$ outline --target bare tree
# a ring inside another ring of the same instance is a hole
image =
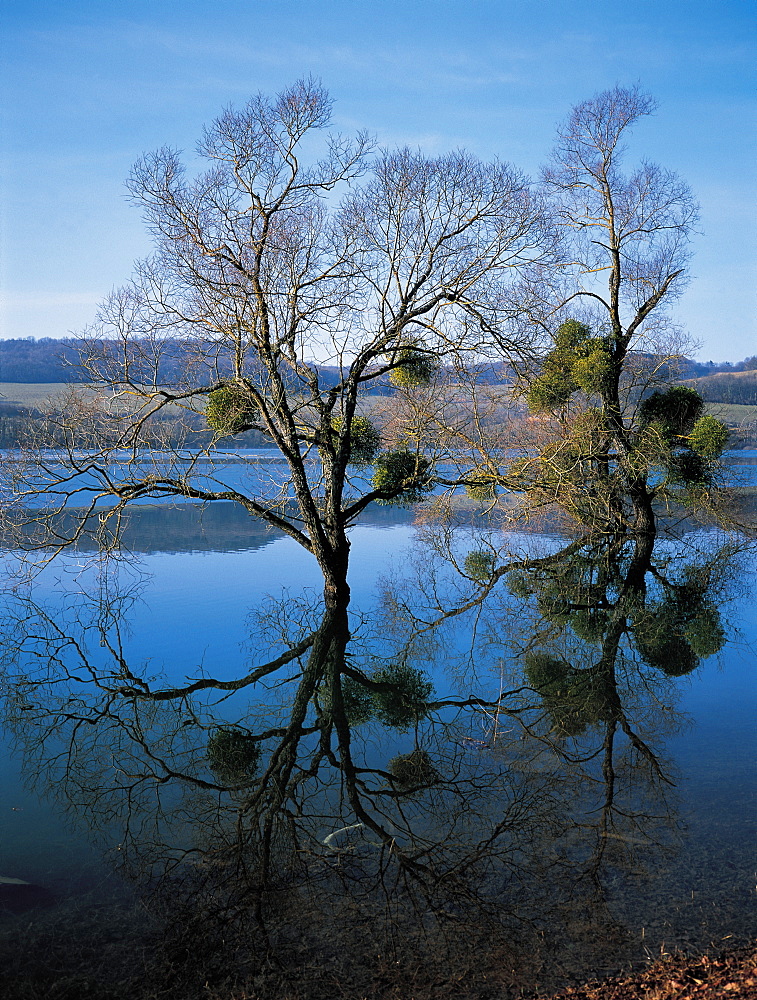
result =
[[[521,174],[506,165],[484,164],[461,152],[431,160],[405,149],[367,160],[370,144],[362,134],[353,143],[327,132],[323,158],[307,158],[317,133],[329,125],[331,101],[318,85],[307,80],[270,100],[258,96],[240,111],[227,110],[204,134],[198,151],[212,166],[192,182],[186,178],[178,153],[165,149],[141,159],[128,182],[133,199],[142,207],[156,245],[153,255],[138,265],[134,280],[109,298],[83,342],[80,361],[91,382],[103,388],[106,399],[70,398],[51,418],[63,450],[53,463],[36,454],[32,480],[16,483],[20,505],[42,493],[62,505],[89,507],[108,499],[119,509],[136,500],[177,495],[199,501],[232,500],[289,534],[315,556],[323,572],[329,601],[345,602],[346,528],[371,500],[391,501],[428,486],[429,470],[415,447],[413,460],[394,464],[375,488],[350,491],[349,465],[356,452],[372,458],[381,442],[355,421],[365,388],[384,376],[421,381],[444,354],[463,347],[471,325],[480,326],[482,314],[495,315],[502,285],[518,266],[545,254],[543,214]],[[213,465],[223,442],[251,427],[265,436],[286,460],[288,481],[267,497],[227,485]],[[192,448],[192,423],[189,419],[181,455],[142,448],[158,416],[203,411],[216,436],[211,448]],[[182,348],[184,371],[167,385],[161,367],[178,343]],[[198,460],[214,467],[214,476],[196,475]],[[341,203],[332,202],[336,188],[353,185]],[[327,379],[322,370],[327,363],[335,369]]]
[[[252,731],[250,745],[277,742],[245,806],[246,828],[259,834],[261,871],[269,872],[276,831],[310,777],[316,781],[321,766],[339,768],[352,821],[361,824],[407,868],[423,873],[422,850],[404,843],[375,804],[396,799],[394,792],[370,791],[374,809],[366,806],[366,779],[352,752],[348,680],[389,699],[403,687],[394,672],[368,674],[351,666],[346,651],[349,638],[348,529],[371,502],[416,502],[432,488],[433,472],[421,436],[405,437],[390,451],[382,450],[380,433],[359,409],[366,390],[380,378],[411,386],[426,383],[444,358],[476,347],[482,326],[495,322],[504,288],[518,268],[550,252],[542,205],[519,172],[504,164],[483,164],[461,151],[432,160],[412,151],[384,152],[369,160],[371,144],[363,134],[350,141],[329,131],[331,101],[318,84],[304,80],[270,100],[259,95],[240,110],[228,109],[206,130],[197,149],[209,169],[189,180],[177,152],[165,148],[138,161],[128,183],[133,200],[141,206],[155,243],[152,255],[138,264],[133,281],[110,296],[82,341],[80,362],[90,384],[69,394],[49,415],[49,436],[10,469],[15,505],[44,531],[32,543],[53,554],[91,530],[115,529],[129,504],[176,497],[204,504],[229,500],[291,537],[316,559],[324,581],[319,613],[296,617],[242,677],[205,677],[163,687],[134,672],[106,633],[101,637],[115,664],[99,682],[107,700],[122,699],[138,713],[212,694],[224,697],[267,679],[289,693],[285,717]],[[249,477],[228,474],[236,436],[252,429],[266,438],[283,461],[284,474],[265,483],[266,464],[252,466]],[[376,460],[372,482],[352,475],[350,468]],[[213,431],[212,441],[195,438],[198,417]],[[171,434],[160,447],[160,418],[171,415]]]

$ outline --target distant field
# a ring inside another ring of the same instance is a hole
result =
[[[757,377],[757,373],[754,368],[741,371],[736,371],[730,370],[712,373],[708,375],[686,380],[687,384],[715,384],[717,380],[724,379],[735,378],[740,380],[749,381]]]
[[[725,423],[732,426],[739,426],[752,423],[757,422],[757,405],[722,403],[711,402],[707,404],[707,412],[720,419]]]
[[[66,383],[20,383],[0,382],[0,404],[7,402],[33,407],[38,406],[50,397],[54,396],[70,386]],[[741,426],[757,422],[757,405],[717,403],[707,403],[707,411],[732,426]],[[379,410],[387,404],[387,396],[368,396],[361,399],[361,410],[365,413],[370,413],[377,409]],[[496,391],[501,391],[501,387],[496,387]]]
[[[49,397],[57,394],[68,387],[68,383],[16,383],[0,382],[0,403],[9,402],[20,404],[26,406],[37,406]]]
[[[72,387],[72,383],[18,383],[0,382],[0,403],[13,403],[33,407],[38,407],[48,399]],[[74,384],[79,390],[83,389],[96,393],[96,389],[80,384]]]

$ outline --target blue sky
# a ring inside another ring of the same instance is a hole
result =
[[[700,358],[735,361],[757,352],[757,98],[757,4],[752,0],[377,0],[155,0],[68,2],[5,1],[0,14],[1,159],[0,164],[0,337],[63,336],[81,329],[93,316],[98,301],[130,276],[133,261],[150,250],[139,213],[126,202],[124,180],[140,153],[165,144],[192,152],[202,126],[229,103],[241,103],[255,91],[273,92],[307,73],[319,76],[335,98],[335,121],[340,130],[367,128],[384,145],[411,144],[433,155],[461,145],[482,158],[500,156],[535,176],[550,152],[556,126],[573,104],[615,84],[639,83],[659,101],[658,113],[635,130],[628,163],[644,157],[676,171],[692,186],[703,210],[688,289],[672,315],[701,345]]]

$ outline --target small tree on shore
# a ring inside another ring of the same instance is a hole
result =
[[[654,531],[653,498],[662,494],[689,502],[705,499],[728,435],[722,422],[703,416],[703,403],[693,390],[672,389],[676,359],[665,309],[685,288],[690,238],[699,213],[688,186],[673,173],[645,160],[630,174],[622,172],[623,142],[632,128],[655,110],[654,101],[637,88],[616,87],[576,106],[558,132],[552,160],[543,175],[544,187],[563,241],[561,262],[531,268],[519,286],[519,323],[526,314],[532,329],[541,331],[542,347],[517,371],[520,393],[532,415],[531,432],[518,462],[506,467],[490,451],[469,476],[474,490],[492,483],[525,492],[529,508],[556,503],[581,523],[597,526],[633,523],[640,531]],[[683,420],[678,417],[682,392],[696,399]]]

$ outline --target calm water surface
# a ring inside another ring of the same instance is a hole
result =
[[[757,828],[755,653],[757,646],[757,605],[753,600],[757,563],[753,554],[741,559],[739,585],[724,614],[730,642],[716,655],[704,659],[693,673],[676,679],[658,698],[672,702],[677,720],[653,747],[677,783],[673,791],[675,836],[663,861],[642,858],[634,873],[620,866],[608,873],[605,886],[610,913],[634,947],[623,954],[654,954],[673,947],[703,948],[722,939],[747,939],[757,932],[755,897],[755,835]],[[194,510],[145,509],[126,537],[137,561],[125,563],[120,576],[141,581],[141,596],[130,612],[126,643],[130,661],[174,682],[206,672],[222,678],[239,676],[257,639],[249,614],[263,600],[310,593],[316,603],[321,579],[313,560],[287,537],[262,527],[250,533],[248,521],[229,505],[219,505],[201,516]],[[48,919],[58,906],[63,920],[71,900],[95,907],[122,891],[108,864],[119,851],[121,835],[115,823],[109,836],[93,845],[85,816],[62,815],[60,805],[22,776],[24,749],[7,741],[8,758],[0,773],[0,876],[29,882],[46,891],[28,911],[28,919]],[[416,534],[409,513],[377,510],[353,530],[350,580],[354,606],[367,612],[376,607],[378,583],[382,576],[407,569]],[[83,547],[43,575],[38,592],[54,605],[71,604],[69,595],[95,586],[98,554]],[[468,623],[461,630],[445,634],[442,665],[433,669],[436,691],[450,693],[456,656],[463,657],[471,642]],[[18,914],[25,906],[7,895],[0,919],[6,929],[20,926]],[[590,958],[584,972],[607,971],[613,964]],[[557,539],[537,539],[543,551],[556,548]]]

